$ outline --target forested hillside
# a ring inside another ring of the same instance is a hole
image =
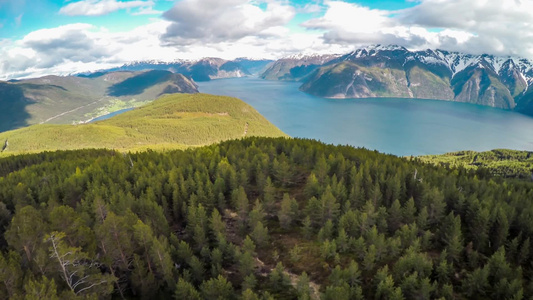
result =
[[[0,159],[0,298],[29,299],[123,298],[132,299],[375,299],[528,299],[533,296],[531,238],[533,231],[533,183],[493,178],[485,172],[444,168],[353,147],[325,145],[316,141],[279,138],[248,138],[184,151],[127,154],[104,150],[83,150],[25,155]]]
[[[245,136],[260,136],[275,137],[286,136],[283,132],[270,123],[251,106],[236,98],[203,94],[173,94],[164,96],[142,107],[120,114],[109,119],[93,123],[73,125],[35,125],[7,132],[0,132],[0,141],[2,141],[1,156],[32,152],[59,150],[68,150],[90,148],[105,148],[121,150],[172,149],[181,149],[192,146],[206,145],[226,140],[239,138]]]
[[[443,166],[462,167],[469,169],[475,169],[482,168],[494,175],[510,178],[518,178],[522,179],[533,180],[533,152],[527,151],[522,151],[503,149],[497,149],[483,152],[469,151],[461,151],[437,155],[428,155],[419,157],[420,160]]]

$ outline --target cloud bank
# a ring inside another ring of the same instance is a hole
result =
[[[136,60],[155,59],[169,61],[180,58],[193,59],[208,56],[213,56],[231,59],[236,57],[277,58],[296,53],[343,53],[368,44],[397,44],[412,50],[434,48],[478,54],[514,55],[533,59],[533,1],[525,0],[421,0],[411,8],[400,10],[372,9],[356,3],[341,1],[317,1],[296,5],[284,0],[179,0],[167,11],[161,12],[154,9],[156,0],[136,0],[130,1],[108,0],[83,0],[68,3],[57,12],[64,15],[100,16],[126,9],[133,15],[162,13],[160,18],[152,19],[151,23],[124,32],[110,32],[108,28],[99,27],[83,22],[34,31],[19,40],[0,40],[0,78],[6,79],[47,74],[63,74],[104,68]],[[300,13],[308,16],[304,21],[294,24]]]

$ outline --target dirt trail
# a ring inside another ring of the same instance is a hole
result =
[[[43,124],[48,122],[52,120],[70,113],[74,112],[78,110],[94,104],[100,102],[104,100],[106,98],[102,98],[98,100],[82,106],[76,108],[59,114],[50,118],[46,119],[46,120],[39,123],[39,124]]]
[[[244,132],[243,136],[245,137],[247,135],[248,131],[249,124],[250,123],[246,122],[244,130]]]
[[[320,287],[321,286],[311,281],[309,281],[309,288],[311,289],[311,293],[310,295],[311,299],[314,299],[319,300],[320,298],[320,291],[319,293]],[[299,280],[299,275],[294,274],[285,270],[285,274],[289,277],[291,281],[291,285],[296,288]]]

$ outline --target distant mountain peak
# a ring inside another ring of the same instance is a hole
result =
[[[164,70],[185,75],[190,77],[196,81],[208,81],[212,79],[242,77],[262,72],[267,65],[273,61],[265,60],[242,58],[230,60],[214,57],[205,57],[196,60],[182,59],[176,59],[164,61],[160,60],[145,60],[128,62],[120,66],[104,70],[74,74],[75,75],[85,77],[92,77],[96,74],[100,74],[117,71],[130,71],[153,70]]]
[[[303,53],[299,53],[280,58],[283,60],[308,60],[312,59],[329,58],[338,57],[342,55],[338,54],[331,54]]]
[[[359,49],[364,50],[365,50],[369,52],[373,50],[376,51],[410,51],[405,48],[405,47],[397,45],[391,44],[392,45],[373,44],[375,45],[370,45]]]

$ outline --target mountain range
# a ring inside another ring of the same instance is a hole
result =
[[[241,77],[262,73],[269,64],[273,62],[272,60],[263,59],[259,60],[244,58],[238,58],[234,60],[227,60],[219,58],[204,58],[197,60],[183,60],[179,59],[169,62],[159,61],[155,60],[149,61],[137,61],[125,64],[119,67],[106,70],[102,72],[123,71],[158,70],[164,70],[182,74],[190,77],[196,81],[208,81],[213,79]]]
[[[179,93],[198,93],[197,86],[189,77],[183,75],[161,70],[153,70],[151,71],[124,71],[120,72],[96,73],[84,76],[47,76],[38,78],[5,82],[0,82],[0,132],[30,125],[46,123],[67,124],[86,121],[112,111],[124,108],[138,106],[154,99],[164,94]]]
[[[216,58],[205,58],[198,60],[176,60],[171,62],[153,61],[137,61],[116,68],[90,73],[82,73],[72,76],[46,76],[40,78],[0,82],[0,132],[34,124],[45,123],[66,124],[84,122],[117,110],[142,105],[164,94],[180,92],[187,93],[198,93],[195,81],[205,81],[214,79],[257,75],[266,80],[302,81],[301,91],[321,97],[335,98],[394,97],[444,100],[470,103],[518,111],[533,116],[533,63],[527,59],[507,56],[503,57],[484,54],[476,55],[438,50],[410,51],[400,46],[385,46],[377,45],[359,49],[343,55],[295,55],[274,61],[242,58],[227,60]]]
[[[344,55],[302,55],[289,57],[276,61],[260,76],[265,79],[302,81],[301,91],[321,97],[338,98],[391,97],[433,99],[472,103],[505,109],[512,109],[529,114],[533,114],[533,92],[529,88],[533,83],[533,63],[527,59],[508,56],[502,57],[484,54],[476,55],[438,50],[410,51],[400,46],[384,46],[378,45],[359,49]]]

